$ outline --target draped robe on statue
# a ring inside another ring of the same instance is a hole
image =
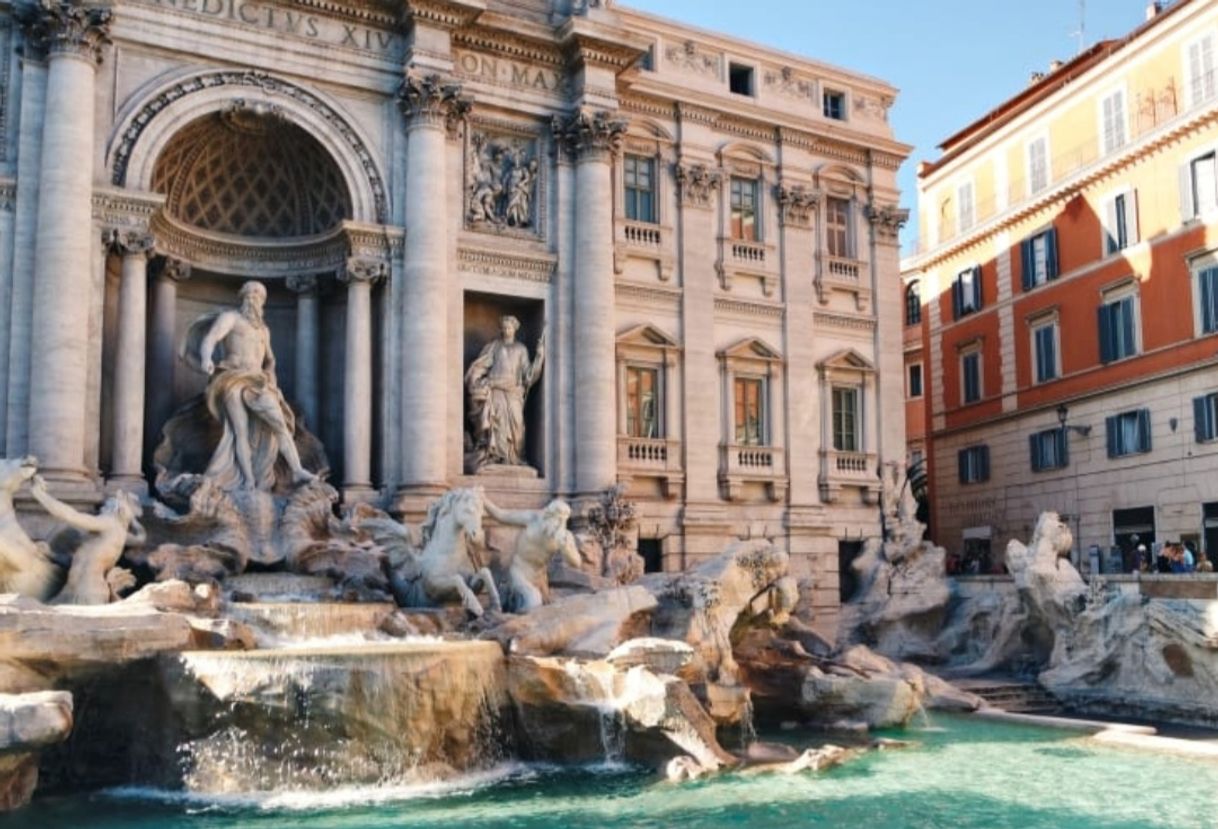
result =
[[[204,474],[223,490],[246,488],[270,491],[291,480],[291,471],[282,459],[277,438],[265,419],[275,415],[274,407],[285,422],[289,434],[295,434],[295,416],[277,385],[271,369],[253,370],[235,367],[228,361],[222,343],[216,347],[215,371],[210,378],[204,395],[208,411],[223,427],[222,436],[212,455]],[[223,399],[230,394],[239,394],[248,414],[248,429],[251,464],[255,480],[245,483],[236,458],[235,435],[224,408]],[[200,317],[190,327],[179,354],[194,370],[203,371],[200,361],[202,343],[221,311]]]
[[[485,346],[477,359],[470,365],[465,377],[469,398],[471,422],[479,464],[526,465],[523,458],[525,437],[524,406],[527,393],[542,375],[542,360],[530,361],[527,348],[521,343],[496,339]]]

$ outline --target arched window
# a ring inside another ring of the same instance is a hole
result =
[[[905,325],[912,325],[920,324],[921,320],[921,308],[920,285],[920,281],[913,281],[907,287],[905,293]]]

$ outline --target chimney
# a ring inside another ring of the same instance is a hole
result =
[[[1145,19],[1148,21],[1153,20],[1162,11],[1163,6],[1160,0],[1151,0],[1147,4],[1145,11]]]
[[[1045,76],[1043,72],[1034,71],[1030,73],[1028,84],[1029,86],[1033,86],[1043,80]]]
[[[1050,61],[1049,68],[1049,73],[1051,74],[1057,71],[1064,65],[1062,61],[1058,59],[1054,59]]]

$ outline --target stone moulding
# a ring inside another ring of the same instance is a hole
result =
[[[714,309],[717,313],[727,315],[768,318],[769,319],[782,320],[786,314],[783,306],[775,303],[757,302],[716,297],[714,301]]]
[[[267,239],[248,240],[238,237],[222,237],[182,226],[163,214],[159,214],[152,220],[151,228],[156,238],[158,251],[169,257],[191,262],[195,267],[237,275],[244,275],[254,272],[270,277],[284,276],[303,271],[336,271],[344,266],[349,254],[349,239],[341,227],[328,233],[302,239],[279,240]]]
[[[94,190],[92,198],[92,215],[95,220],[106,226],[147,229],[152,219],[164,205],[166,197],[160,194],[108,189]]]
[[[270,95],[283,95],[310,109],[333,129],[338,137],[346,144],[361,166],[372,195],[377,223],[387,223],[389,214],[387,189],[371,152],[347,120],[333,107],[309,91],[286,80],[258,71],[225,70],[192,75],[162,89],[142,106],[127,122],[111,155],[112,184],[126,186],[128,168],[135,146],[152,121],[170,105],[184,97],[218,87],[256,88]]]
[[[876,324],[875,320],[871,318],[821,311],[814,312],[813,320],[815,325],[846,330],[868,332],[874,331]]]
[[[557,261],[555,257],[547,256],[531,256],[527,254],[513,253],[474,247],[463,246],[458,249],[458,262],[460,270],[487,275],[547,284],[552,283],[557,269]]]

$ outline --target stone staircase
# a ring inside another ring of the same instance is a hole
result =
[[[1057,714],[1061,712],[1061,705],[1053,696],[1036,683],[1010,679],[983,678],[972,680],[955,680],[954,684],[963,689],[981,697],[992,707],[1013,713],[1032,714]]]

